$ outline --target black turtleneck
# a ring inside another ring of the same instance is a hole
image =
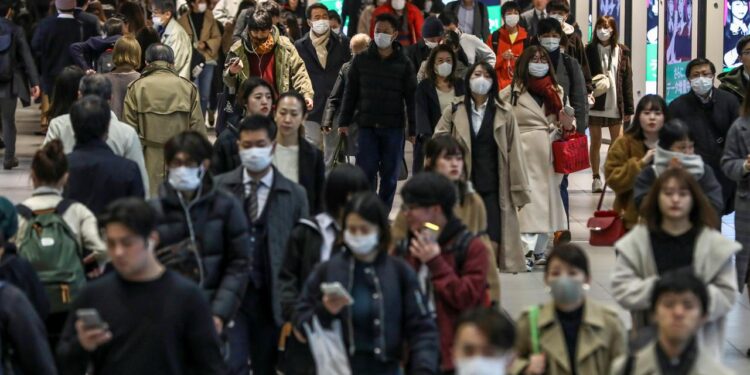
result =
[[[561,325],[565,340],[571,372],[572,374],[576,374],[576,350],[579,331],[583,318],[584,309],[585,305],[582,304],[578,309],[568,312],[562,311],[556,308],[556,315]]]

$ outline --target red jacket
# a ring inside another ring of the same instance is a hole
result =
[[[498,84],[500,90],[511,84],[516,60],[523,52],[527,41],[528,35],[524,27],[518,26],[518,33],[515,42],[511,43],[509,33],[506,27],[502,27],[491,34],[486,43],[491,48],[493,48],[493,39],[499,32],[499,42],[497,43],[496,60],[495,68],[498,78]],[[515,58],[510,60],[506,60],[502,57],[503,53],[510,49]]]
[[[405,46],[416,44],[419,39],[421,39],[421,31],[424,20],[422,13],[418,8],[409,2],[407,2],[405,6],[407,20],[409,27],[409,34],[404,33],[399,29],[399,40],[402,45]],[[370,28],[370,37],[374,39],[374,34],[375,22],[378,15],[386,13],[390,13],[396,15],[397,19],[396,11],[391,6],[389,2],[373,10]]]
[[[453,370],[452,350],[454,338],[455,325],[460,315],[465,311],[478,306],[484,306],[488,304],[487,283],[487,248],[480,238],[476,237],[470,241],[468,246],[460,275],[456,273],[454,253],[450,251],[445,253],[442,249],[451,249],[459,234],[441,246],[441,254],[427,263],[431,276],[437,319],[436,319],[440,335],[441,371]],[[418,273],[421,263],[417,258],[410,255],[406,258]]]

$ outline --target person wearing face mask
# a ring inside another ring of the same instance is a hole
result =
[[[455,14],[459,21],[459,27],[463,33],[471,34],[483,41],[490,37],[490,26],[487,6],[479,0],[459,0],[450,2],[446,5],[444,11]]]
[[[591,76],[588,59],[585,52],[585,48],[582,39],[580,30],[577,24],[572,25],[566,22],[569,18],[570,14],[570,7],[567,0],[553,0],[548,4],[546,9],[551,19],[557,20],[561,26],[562,33],[560,37],[565,36],[562,41],[561,49],[568,55],[576,59],[582,70],[586,82],[587,92],[591,93],[593,89],[591,81]]]
[[[276,145],[273,157],[273,165],[287,178],[305,188],[308,200],[310,213],[317,214],[322,206],[322,192],[325,179],[325,169],[323,157],[323,153],[302,137],[302,125],[307,116],[304,100],[300,94],[289,92],[282,94],[279,98],[275,114],[275,119],[279,129],[276,140]]]
[[[376,194],[369,192],[356,194],[347,204],[344,214],[344,248],[316,268],[307,280],[296,305],[294,325],[297,331],[304,332],[304,325],[309,324],[316,318],[326,329],[335,320],[341,320],[342,336],[352,374],[375,375],[392,375],[401,374],[400,361],[406,354],[409,358],[408,365],[403,372],[411,374],[438,374],[439,341],[437,329],[432,314],[428,309],[428,301],[420,289],[416,274],[404,260],[388,255],[387,250],[390,239],[387,209]],[[348,299],[340,295],[321,292],[321,284],[337,282],[343,286],[355,302],[351,305]]]
[[[456,366],[456,375],[506,375],[508,366],[512,360],[512,351],[516,336],[514,324],[508,317],[495,309],[483,308],[477,308],[466,312],[460,317],[456,325],[455,334],[455,339],[452,350],[453,360]]]
[[[415,44],[406,47],[405,53],[415,68],[420,67],[425,60],[429,57],[431,51],[440,44],[443,38],[443,26],[437,17],[431,16],[426,18],[422,28],[422,38]]]
[[[704,163],[702,157],[695,152],[695,137],[686,122],[673,118],[659,130],[659,139],[655,149],[654,159],[649,167],[644,168],[638,176],[634,189],[634,203],[639,207],[656,178],[668,168],[673,167],[683,167],[695,178],[711,205],[717,213],[722,213],[724,201],[722,194],[722,189],[711,166]]]
[[[603,127],[609,129],[611,143],[615,142],[620,135],[622,127],[629,124],[634,111],[633,100],[632,73],[629,48],[618,43],[619,36],[615,19],[609,16],[601,16],[595,23],[595,36],[585,49],[593,82],[595,101],[589,112],[590,117],[589,122],[590,140],[589,155],[593,174],[592,193],[601,193],[603,187],[600,175],[600,152]]]
[[[414,146],[413,165],[412,170],[414,174],[421,171],[424,164],[424,145],[434,132],[435,127],[440,119],[444,110],[449,107],[456,98],[464,95],[464,81],[455,75],[456,67],[456,56],[452,49],[444,44],[434,48],[427,61],[427,65],[434,68],[426,71],[427,78],[419,82],[415,95],[416,109],[416,120],[417,136]]]
[[[487,45],[485,41],[472,34],[463,33],[459,27],[458,17],[454,13],[445,11],[437,15],[442,24],[446,35],[450,32],[455,33],[458,37],[458,42],[460,49],[466,57],[466,64],[468,66],[477,62],[485,62],[495,67],[496,60],[496,56],[491,46]]]
[[[416,136],[415,117],[415,101],[414,94],[417,84],[414,69],[403,52],[403,46],[397,41],[399,22],[395,16],[389,13],[376,15],[375,37],[368,50],[354,58],[350,68],[339,118],[339,133],[347,135],[349,126],[356,121],[358,128],[358,150],[356,158],[357,165],[361,167],[368,177],[374,190],[379,186],[377,190],[386,206],[390,207],[394,199],[399,172],[402,167],[405,134],[412,144]]]
[[[230,192],[243,203],[245,217],[253,246],[251,252],[250,279],[246,293],[238,295],[242,305],[228,334],[231,351],[228,363],[231,375],[247,374],[250,369],[256,374],[274,374],[277,361],[276,345],[283,322],[281,303],[279,275],[284,259],[285,250],[292,230],[298,221],[309,216],[307,196],[304,188],[288,179],[272,164],[276,147],[277,131],[273,120],[265,116],[253,115],[240,121],[238,145],[242,165],[231,171],[216,177],[216,184]]]
[[[520,17],[520,8],[516,2],[510,1],[502,5],[501,12],[503,19],[503,26],[497,30],[493,32],[487,41],[487,45],[491,46],[497,57],[495,65],[495,69],[497,73],[499,86],[501,90],[510,85],[515,67],[516,60],[522,53],[528,42],[528,36],[526,30],[522,27],[518,25]]]
[[[396,40],[404,47],[415,44],[422,38],[422,30],[424,19],[421,11],[408,0],[388,0],[386,3],[376,8],[373,12],[369,32],[370,37],[374,37],[376,32],[375,28],[378,16],[382,14],[390,14],[396,17],[398,26],[397,29],[398,32]]]
[[[527,271],[531,271],[535,265],[545,265],[545,253],[551,234],[568,229],[560,188],[564,175],[555,173],[553,164],[552,141],[559,138],[561,133],[575,131],[576,119],[564,111],[564,106],[569,105],[568,96],[558,84],[550,55],[543,47],[533,45],[526,48],[516,64],[513,82],[500,93],[500,99],[510,104],[518,123],[521,142],[529,184],[533,186],[530,197],[530,204],[519,213],[519,221],[525,249]]]
[[[314,90],[304,62],[290,39],[282,35],[274,24],[271,14],[261,6],[255,9],[247,8],[251,10],[245,18],[247,22],[246,29],[243,29],[241,38],[232,45],[227,55],[223,81],[231,93],[236,92],[243,82],[251,77],[260,77],[273,86],[277,94],[292,91],[300,92],[305,98],[307,109],[311,110],[313,106]]]
[[[634,336],[647,338],[648,330],[642,330],[653,322],[649,312],[651,294],[657,281],[668,272],[683,268],[690,268],[708,288],[711,302],[707,315],[707,321],[698,334],[704,349],[719,359],[723,352],[726,317],[732,308],[738,296],[738,290],[734,256],[742,248],[740,244],[723,236],[719,230],[719,218],[690,172],[684,168],[669,168],[657,177],[641,207],[641,216],[645,219],[615,244],[618,255],[612,277],[612,295],[620,305],[631,313]]]
[[[175,4],[170,0],[155,0],[151,5],[153,27],[160,34],[160,42],[170,47],[174,53],[173,67],[180,77],[190,80],[192,77],[191,66],[191,62],[193,50],[193,44],[189,36],[176,18]]]
[[[655,336],[645,347],[630,355],[624,355],[615,360],[610,374],[619,375],[676,374],[735,374],[720,362],[720,358],[716,357],[699,342],[701,327],[709,320],[709,311],[713,302],[709,290],[700,278],[696,277],[688,268],[667,273],[655,283],[650,298],[649,312],[653,317],[655,328]]]
[[[519,272],[526,269],[520,236],[518,217],[518,209],[529,203],[531,190],[526,172],[526,163],[523,154],[518,124],[509,102],[499,98],[497,81],[494,69],[486,63],[475,63],[468,71],[464,84],[471,92],[461,100],[456,100],[445,110],[435,129],[435,136],[447,133],[456,138],[467,151],[465,162],[466,173],[476,190],[483,199],[487,213],[487,232],[497,252],[504,255],[498,261],[500,269],[507,272]]]
[[[454,208],[457,202],[456,187],[446,176],[433,172],[424,172],[413,176],[404,186],[401,191],[406,228],[409,233],[403,247],[397,248],[396,254],[405,257],[417,273],[421,288],[429,301],[429,309],[435,312],[440,337],[441,359],[441,371],[445,373],[454,370],[451,352],[455,323],[461,313],[468,309],[489,304],[487,286],[487,274],[493,263],[487,263],[490,251],[483,238],[468,230],[466,226],[454,213]],[[438,226],[437,232],[425,228],[429,224]]]
[[[326,102],[332,90],[342,66],[351,59],[348,40],[331,30],[329,20],[329,9],[320,2],[307,7],[307,22],[310,26],[310,31],[301,39],[294,43],[301,58],[304,62],[314,90],[313,106],[304,123],[305,137],[308,141],[324,152],[326,168],[330,168],[333,163],[334,152],[339,140],[338,133],[321,127]]]
[[[546,8],[550,0],[532,0],[532,8],[525,11],[521,14],[520,23],[521,26],[526,29],[528,36],[532,38],[537,36],[538,29],[537,27],[539,21],[548,17],[548,14]]]
[[[460,43],[460,37],[458,33],[454,31],[445,31],[442,37],[441,44],[454,52],[455,56],[454,62],[455,68],[454,76],[462,80],[465,77],[467,70],[471,65],[467,56]],[[426,61],[423,61],[417,73],[417,81],[418,83],[428,78],[427,73],[430,69]]]
[[[295,306],[308,277],[320,262],[325,262],[342,250],[342,233],[344,209],[347,202],[357,193],[369,191],[369,182],[364,174],[358,167],[347,164],[335,166],[328,175],[322,194],[325,207],[325,211],[309,218],[305,218],[296,223],[288,241],[283,265],[279,276],[282,313],[285,322],[294,322],[296,314]],[[284,358],[280,363],[285,375],[315,375],[315,366],[313,358],[302,332],[295,332],[287,337]]]
[[[205,61],[202,69],[200,73],[197,77],[193,77],[193,81],[199,89],[201,108],[204,117],[207,115],[211,91],[211,84],[219,56],[221,44],[221,33],[218,25],[213,16],[212,12],[207,10],[209,0],[189,0],[188,3],[190,9],[189,13],[179,18],[179,23],[186,32],[192,43],[193,53],[200,53]]]
[[[678,97],[670,103],[668,109],[670,118],[682,120],[689,128],[695,143],[695,154],[701,157],[706,164],[716,172],[716,177],[721,185],[723,201],[717,212],[721,215],[727,215],[734,211],[734,197],[737,183],[727,177],[721,169],[720,160],[725,147],[728,132],[732,124],[739,115],[740,104],[736,98],[728,92],[714,88],[715,67],[711,61],[698,57],[687,64],[686,75],[690,82],[691,91]]]
[[[530,309],[522,313],[517,323],[515,350],[517,356],[511,367],[510,374],[538,375],[607,374],[612,365],[614,359],[626,353],[626,332],[616,311],[592,298],[587,298],[586,293],[590,288],[591,280],[589,261],[586,254],[577,244],[566,244],[555,247],[550,253],[544,272],[544,282],[547,290],[551,295],[553,301],[531,308],[536,310],[537,338],[532,337],[531,328],[532,321]]]
[[[167,141],[164,148],[168,177],[161,187],[159,197],[150,202],[157,212],[157,231],[159,235],[158,248],[164,248],[188,240],[194,244],[202,270],[201,280],[199,286],[205,291],[212,308],[214,325],[218,334],[222,334],[240,307],[240,298],[247,284],[252,244],[241,203],[228,192],[219,188],[219,184],[214,181],[210,172],[211,145],[204,135],[193,131],[188,131],[179,134]]]

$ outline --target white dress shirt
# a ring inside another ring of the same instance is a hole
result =
[[[333,217],[326,213],[321,213],[315,216],[315,219],[321,231],[323,242],[320,249],[320,262],[326,261],[330,258],[332,251],[332,247],[338,232],[338,227]]]
[[[258,217],[261,216],[268,199],[274,179],[274,171],[272,167],[267,174],[260,179],[257,191],[257,201],[258,205],[257,210]],[[247,198],[250,194],[252,177],[248,174],[247,170],[243,167],[243,182],[245,189],[245,197]]]
[[[489,101],[489,99],[486,100],[484,104],[480,105],[477,109],[475,101],[472,98],[471,104],[471,108],[472,128],[475,135],[477,135],[482,125],[483,119],[486,112],[487,105]]]

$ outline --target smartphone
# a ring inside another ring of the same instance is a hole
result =
[[[437,242],[440,227],[433,223],[427,222],[423,224],[422,234],[424,235],[432,242]]]
[[[354,302],[353,299],[347,290],[343,287],[340,282],[327,283],[323,282],[320,287],[322,293],[333,296],[342,297],[348,300],[350,305]]]
[[[239,61],[241,59],[238,57],[234,57],[227,61],[225,65],[227,67],[233,65]]]
[[[76,309],[76,315],[79,320],[83,321],[84,328],[89,329],[107,329],[108,325],[101,318],[97,310],[95,309]]]

